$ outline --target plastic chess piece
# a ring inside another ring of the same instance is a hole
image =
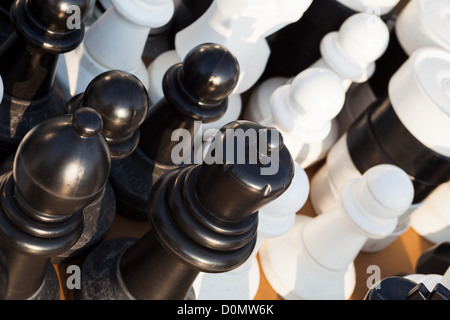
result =
[[[444,275],[428,274],[415,274],[402,277],[398,276],[394,276],[383,279],[372,287],[365,296],[364,300],[424,300],[428,301],[435,300],[450,300],[450,267]]]
[[[62,114],[66,103],[55,76],[59,55],[74,49],[79,45],[84,35],[84,26],[82,22],[89,0],[46,1],[42,0],[19,0],[14,3],[11,9],[11,20],[15,31],[0,48],[0,73],[3,79],[4,89],[4,96],[0,108],[0,158],[3,160],[15,151],[26,133],[39,123],[51,117]],[[66,9],[77,5],[80,22],[78,26],[74,28],[67,22],[72,20],[72,11]]]
[[[360,0],[324,0],[320,1],[313,1],[311,5],[301,18],[296,22],[286,26],[269,37],[268,40],[270,47],[272,53],[267,64],[265,72],[261,79],[264,80],[275,77],[285,77],[290,78],[295,76],[310,66],[321,58],[320,45],[321,40],[329,33],[337,31],[345,21],[352,16],[359,13],[366,13],[375,15],[380,17],[385,21],[389,19],[399,0],[379,0],[369,2]]]
[[[401,66],[417,49],[425,47],[437,47],[445,50],[450,51],[450,38],[449,33],[450,27],[446,18],[441,12],[447,12],[450,8],[450,2],[443,1],[410,0],[399,13],[392,28],[388,47],[384,54],[377,61],[377,67],[372,77],[365,83],[353,85],[349,90],[346,104],[343,109],[344,113],[338,116],[342,132],[375,101],[384,99],[388,94],[388,88],[390,79]]]
[[[164,79],[165,97],[151,107],[144,122],[140,128],[141,139],[138,146],[132,154],[124,159],[113,162],[110,180],[116,194],[118,208],[121,213],[140,219],[146,219],[146,203],[152,186],[161,175],[181,165],[202,162],[195,159],[189,159],[188,154],[195,150],[194,143],[197,129],[203,122],[208,123],[219,119],[225,112],[228,106],[228,96],[236,86],[239,75],[239,66],[235,58],[230,51],[217,44],[204,44],[195,48],[188,54],[183,62],[173,66],[168,70]],[[179,145],[183,147],[182,151],[178,150]],[[176,136],[182,130],[181,137]]]
[[[448,209],[450,204],[449,194],[450,196],[450,181],[445,183],[444,183],[437,187],[412,214],[410,224],[415,231],[422,237],[432,243],[437,244],[447,241],[450,241],[450,213]]]
[[[372,104],[349,128],[329,152],[325,163],[311,180],[311,203],[316,215],[328,211],[337,205],[337,195],[347,180],[358,177],[369,168],[382,163],[394,164],[403,169],[412,178],[415,189],[415,196],[412,206],[399,221],[399,225],[392,237],[367,244],[363,251],[378,251],[383,249],[410,227],[411,215],[438,186],[450,179],[450,118],[448,112],[450,108],[449,90],[447,74],[450,70],[450,53],[442,49],[429,47],[417,50],[391,78],[389,90],[389,99]]]
[[[174,9],[173,0],[111,0],[111,6],[87,30],[83,41],[77,49],[62,56],[58,69],[57,76],[62,84],[65,95],[71,97],[83,92],[91,81],[98,75],[109,70],[120,70],[128,72],[138,77],[145,87],[148,87],[149,80],[147,71],[142,58],[144,48],[151,29],[159,27],[165,24],[171,19]]]
[[[416,264],[415,272],[419,274],[439,274],[443,275],[447,270],[450,265],[450,241],[446,241],[435,245],[430,248],[421,254]]]
[[[341,79],[345,94],[351,83],[358,83],[365,82],[373,73],[375,69],[375,62],[382,54],[386,48],[389,40],[389,31],[385,23],[377,16],[365,13],[359,13],[351,16],[343,23],[339,30],[325,35],[321,42],[321,58],[303,71],[313,68],[329,69]],[[266,80],[257,86],[253,92],[245,111],[244,118],[253,121],[267,124],[273,117],[271,113],[271,98],[277,89],[292,82],[294,78],[274,77]],[[307,167],[323,159],[342,133],[340,131],[340,126],[336,118],[343,108],[344,102],[342,102],[337,113],[326,119],[331,121],[332,127],[328,131],[327,136],[311,141],[303,150],[296,161]],[[322,94],[323,85],[318,91]]]
[[[83,230],[83,209],[99,196],[103,191],[108,178],[110,167],[110,156],[106,141],[100,133],[102,126],[102,119],[94,109],[82,108],[73,115],[61,115],[45,121],[34,127],[22,141],[17,152],[13,170],[3,175],[0,183],[2,191],[0,218],[0,248],[4,255],[9,277],[6,299],[10,300],[37,299],[60,299],[60,285],[54,269],[50,262],[50,258],[62,253],[77,242]]]
[[[283,135],[285,143],[294,158],[304,169],[322,158],[323,149],[321,145],[332,130],[332,121],[341,110],[345,100],[345,92],[340,79],[336,74],[328,69],[316,68],[309,68],[298,75],[292,81],[277,88],[270,97],[269,114],[260,123],[264,125],[276,127]],[[253,106],[257,105],[258,98]]]
[[[247,0],[215,0],[202,16],[185,28],[175,34],[175,50],[170,50],[161,54],[149,65],[148,70],[150,79],[149,94],[151,102],[158,101],[163,95],[161,83],[164,73],[169,66],[180,62],[193,47],[206,42],[218,43],[229,49],[237,57],[241,70],[239,82],[230,98],[230,103],[227,112],[222,119],[227,121],[214,124],[214,128],[219,129],[225,124],[238,119],[242,110],[242,100],[240,95],[251,88],[258,80],[262,74],[270,54],[270,50],[266,40],[267,36],[286,25],[299,19],[312,1],[308,0],[284,0],[280,1],[264,0],[257,3]]]
[[[253,300],[255,297],[260,286],[260,275],[259,264],[256,257],[261,245],[265,240],[282,236],[293,226],[297,212],[302,208],[308,199],[309,191],[309,182],[307,174],[298,164],[294,162],[295,169],[294,176],[290,185],[286,191],[279,197],[259,210],[257,237],[257,241],[252,254],[242,265],[231,271],[218,274],[200,273],[193,285],[197,300]]]
[[[74,115],[78,109],[88,106],[98,112],[102,118],[103,126],[101,131],[107,142],[110,151],[111,161],[117,161],[130,155],[136,148],[140,138],[139,127],[144,120],[149,107],[147,91],[141,82],[134,76],[126,72],[113,70],[103,73],[92,80],[85,92],[74,97],[68,104],[65,112]],[[85,254],[105,238],[110,230],[116,215],[116,197],[112,186],[108,181],[103,192],[88,206],[83,209],[84,221],[84,229],[82,235],[76,244],[61,254],[51,259],[54,264],[70,261]]]
[[[228,124],[216,135],[213,149],[219,161],[188,166],[172,170],[161,177],[153,187],[148,200],[148,216],[151,226],[150,231],[140,239],[117,238],[102,244],[89,254],[83,265],[81,292],[75,291],[78,298],[91,300],[96,299],[178,300],[185,299],[199,272],[221,273],[230,271],[242,265],[251,255],[255,246],[258,223],[258,210],[282,195],[290,185],[294,172],[294,164],[288,149],[284,147],[281,135],[275,130],[251,122],[241,121]],[[272,156],[277,158],[278,166],[272,175],[264,173],[272,170]],[[235,141],[240,138],[242,143]],[[251,160],[254,156],[256,161]]]
[[[362,177],[348,181],[340,193],[339,206],[327,213],[313,218],[302,215],[297,215],[294,227],[281,237],[267,240],[260,249],[260,259],[262,268],[269,282],[276,292],[285,299],[316,300],[338,300],[349,299],[354,290],[356,281],[355,271],[353,262],[368,238],[382,238],[391,234],[395,229],[398,217],[404,213],[410,206],[414,195],[414,189],[411,181],[404,171],[395,166],[386,164],[376,166],[367,171]]]

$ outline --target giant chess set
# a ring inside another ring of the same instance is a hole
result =
[[[0,13],[0,300],[262,300],[274,297],[281,300],[450,300],[450,0],[49,0],[1,0]],[[404,250],[415,250],[416,255],[409,266],[396,265],[397,273],[384,269],[372,283],[361,278],[357,263],[360,256],[372,257],[371,267],[382,266],[381,255],[391,250],[390,262],[396,264],[392,249],[409,232],[417,241],[403,241]]]

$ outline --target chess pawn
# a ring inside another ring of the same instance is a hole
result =
[[[218,273],[227,272],[240,266],[250,257],[255,246],[258,223],[258,210],[283,194],[290,185],[294,172],[293,162],[288,149],[284,147],[282,137],[277,131],[251,122],[239,121],[226,125],[216,137],[213,148],[215,161],[175,169],[162,176],[153,187],[148,200],[148,216],[151,226],[150,231],[139,240],[124,238],[113,239],[99,246],[88,255],[82,268],[81,292],[76,291],[76,297],[89,300],[95,299],[184,300],[199,272]],[[273,169],[271,161],[276,159],[278,165],[272,174],[265,174]],[[242,143],[235,142],[240,138]]]
[[[421,255],[417,261],[415,269],[415,272],[419,274],[439,274],[443,275],[446,271],[450,265],[450,241],[446,241],[438,244],[436,244],[421,254]]]
[[[323,149],[319,146],[332,131],[332,120],[340,111],[345,101],[345,91],[338,76],[328,69],[316,68],[311,68],[302,72],[289,83],[281,86],[273,92],[270,98],[270,115],[261,121],[261,124],[276,127],[283,135],[285,143],[292,155],[303,168],[310,166],[320,158]]]
[[[63,56],[58,67],[57,77],[62,83],[64,92],[71,97],[83,92],[91,81],[98,75],[109,70],[120,70],[128,72],[138,77],[145,87],[148,87],[149,80],[147,71],[142,58],[144,49],[150,30],[164,25],[171,19],[174,9],[173,0],[111,0],[111,6],[87,30],[83,41],[77,49]]]
[[[377,16],[365,13],[359,13],[351,16],[344,22],[338,31],[328,33],[321,41],[321,57],[308,68],[322,68],[331,70],[340,77],[346,93],[351,83],[358,83],[365,82],[373,73],[375,69],[375,62],[382,54],[386,48],[389,38],[389,32],[385,23]],[[266,123],[272,118],[269,101],[275,90],[285,84],[292,82],[292,78],[276,77],[266,80],[255,88],[246,109],[244,118],[255,122]],[[341,134],[339,125],[335,118],[338,114],[334,114],[332,121],[332,127],[326,137],[312,142],[296,160],[306,167],[322,160]],[[305,153],[309,153],[310,159],[305,160]],[[342,103],[338,113],[340,113],[344,103]]]
[[[102,119],[103,124],[101,132],[107,141],[112,161],[120,160],[130,155],[136,148],[140,138],[139,127],[143,122],[149,108],[147,91],[141,82],[134,76],[126,72],[113,70],[105,72],[93,79],[84,92],[71,99],[66,108],[66,113],[75,114],[77,110],[88,106],[98,112]],[[92,203],[83,209],[84,221],[84,227],[83,234],[75,245],[56,257],[52,257],[52,263],[57,264],[69,261],[86,253],[105,238],[111,227],[116,214],[116,199],[112,185],[108,182],[103,191]]]
[[[449,198],[450,192],[450,181],[439,185],[424,201],[422,205],[415,210],[412,214],[410,223],[412,228],[421,236],[432,243],[437,244],[447,241],[450,241],[450,213],[448,209],[450,204]]]
[[[309,193],[309,181],[306,172],[295,162],[294,176],[290,185],[286,191],[279,197],[266,205],[259,210],[259,217],[257,235],[257,241],[251,256],[239,267],[231,271],[219,274],[200,273],[193,285],[197,300],[253,300],[256,295],[260,285],[260,275],[259,264],[257,260],[257,254],[263,242],[267,239],[275,238],[283,235],[293,226],[296,214],[306,203]]]
[[[265,72],[261,79],[264,80],[275,77],[291,78],[304,70],[320,59],[322,55],[320,43],[327,34],[337,31],[347,19],[356,14],[365,13],[380,17],[385,21],[389,20],[395,7],[399,2],[399,0],[377,0],[368,2],[361,0],[324,0],[320,1],[313,1],[311,5],[301,18],[296,22],[288,25],[272,35],[267,39],[272,53],[267,64]]]
[[[361,83],[367,81],[373,73],[375,69],[375,62],[383,53],[386,49],[389,38],[389,32],[387,26],[378,16],[365,13],[359,13],[351,16],[343,22],[339,30],[328,33],[321,39],[320,46],[320,57],[305,69],[315,67],[329,69],[334,72],[341,78],[345,91],[347,91],[351,83]],[[267,102],[274,91],[280,86],[291,82],[293,78],[277,76],[266,80],[257,86],[253,92],[245,112],[246,118],[252,121],[261,122],[270,116],[270,108]]]
[[[60,285],[55,271],[50,263],[50,258],[62,253],[77,242],[83,230],[83,209],[102,193],[108,178],[110,167],[110,154],[105,140],[101,133],[102,119],[94,109],[82,108],[73,115],[61,115],[45,121],[34,127],[23,139],[18,149],[13,170],[2,175],[0,185],[2,194],[0,214],[0,250],[4,255],[9,277],[6,299],[10,300],[37,299],[60,299]]]
[[[337,195],[347,180],[356,178],[371,167],[383,163],[393,164],[403,169],[412,179],[415,189],[415,196],[412,206],[399,221],[398,227],[392,236],[366,245],[363,251],[378,251],[384,248],[410,227],[411,215],[436,188],[450,179],[450,119],[448,112],[450,105],[448,80],[444,70],[450,70],[450,53],[441,49],[432,47],[418,49],[391,78],[389,89],[389,99],[372,104],[349,128],[328,153],[325,163],[311,180],[311,204],[316,214],[328,211],[337,205]]]
[[[404,213],[410,206],[414,195],[414,189],[411,181],[404,171],[394,165],[378,165],[367,171],[362,177],[348,181],[340,193],[339,205],[329,212],[313,218],[307,216],[297,215],[294,226],[282,237],[267,240],[263,245],[260,251],[260,259],[262,268],[269,282],[276,292],[285,299],[314,300],[338,300],[349,299],[354,290],[356,280],[353,262],[368,238],[382,238],[391,234],[395,229],[398,217]]]
[[[402,277],[398,276],[394,276],[383,279],[377,283],[369,290],[364,299],[365,300],[450,300],[450,269],[447,265],[448,270],[443,275],[433,274],[413,274]]]
[[[233,54],[222,46],[215,44],[203,44],[193,49],[186,57],[184,61],[171,67],[166,73],[164,80],[164,87],[165,97],[151,107],[144,122],[140,128],[141,137],[138,147],[132,154],[124,159],[113,162],[110,180],[116,194],[119,211],[126,215],[146,220],[146,203],[152,186],[161,175],[181,165],[193,163],[191,159],[187,159],[187,154],[195,149],[194,140],[197,130],[203,124],[218,120],[225,112],[228,106],[228,97],[236,86],[239,75],[239,66]],[[182,155],[176,153],[181,143],[183,147]],[[175,136],[182,130],[181,137]],[[202,161],[194,159],[195,164]]]
[[[417,49],[425,47],[437,47],[445,50],[450,51],[450,38],[448,35],[448,23],[445,16],[441,12],[447,12],[450,7],[450,3],[445,1],[410,0],[400,12],[390,33],[390,42],[385,52],[377,61],[377,67],[372,77],[365,83],[353,85],[349,90],[347,100],[342,113],[338,118],[343,133],[353,121],[367,109],[370,105],[378,100],[386,98],[388,94],[388,87],[390,79],[393,75],[401,66]]]
[[[15,151],[25,134],[39,123],[54,116],[62,114],[66,103],[55,76],[59,55],[72,50],[78,46],[84,35],[84,26],[82,22],[89,0],[46,1],[42,0],[17,0],[11,8],[11,21],[15,31],[0,48],[0,73],[3,79],[4,89],[4,96],[0,108],[0,156],[3,160]],[[80,23],[73,28],[68,21],[73,21],[73,12],[68,9],[77,6],[75,16]]]
[[[257,3],[247,0],[215,0],[201,17],[175,34],[175,49],[162,53],[149,65],[148,69],[150,80],[149,93],[151,102],[158,101],[162,96],[161,80],[165,71],[170,66],[181,61],[192,48],[200,44],[209,42],[221,44],[229,49],[237,57],[241,70],[239,82],[230,98],[229,108],[223,118],[224,122],[215,123],[213,128],[220,129],[224,124],[238,119],[242,109],[242,100],[240,94],[248,90],[256,83],[263,72],[270,53],[266,38],[270,34],[288,24],[298,20],[312,1],[308,0],[284,0],[280,1],[264,0]]]

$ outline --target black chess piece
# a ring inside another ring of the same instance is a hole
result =
[[[421,301],[442,300],[450,300],[450,290],[440,283],[437,284],[431,291],[422,283],[418,283],[406,278],[398,276],[394,276],[383,279],[369,290],[363,300],[410,300],[408,301],[417,300]]]
[[[150,107],[146,119],[140,128],[141,137],[138,147],[131,155],[122,160],[114,161],[112,165],[110,180],[116,194],[118,211],[126,215],[139,219],[146,219],[146,203],[152,186],[161,175],[184,163],[174,163],[172,159],[172,150],[179,144],[179,140],[171,138],[176,129],[185,129],[189,133],[193,144],[196,126],[196,122],[209,123],[217,120],[224,115],[228,105],[228,95],[232,93],[237,83],[239,76],[239,66],[237,60],[231,52],[222,46],[210,43],[199,45],[191,50],[182,63],[174,65],[167,71],[163,80],[163,88],[165,97]]]
[[[197,275],[201,272],[218,273],[230,271],[245,262],[251,254],[255,245],[258,222],[258,210],[284,193],[291,183],[294,172],[293,160],[278,131],[245,121],[235,121],[225,126],[215,138],[209,151],[217,161],[181,167],[168,172],[161,177],[152,188],[147,205],[150,231],[140,239],[122,238],[112,239],[96,247],[86,258],[82,267],[81,290],[75,292],[76,299],[95,300],[113,299],[150,300],[181,300],[186,298]],[[276,157],[278,164],[272,174],[265,174],[263,169],[269,169],[271,157]]]
[[[67,102],[55,79],[56,68],[60,54],[73,50],[80,44],[84,36],[84,28],[83,19],[89,4],[89,0],[17,0],[11,7],[11,21],[14,31],[0,48],[0,73],[3,79],[4,87],[4,96],[0,108],[0,159],[3,160],[15,151],[26,133],[39,123],[51,117],[62,113]],[[73,6],[77,6],[80,10],[79,24],[72,24],[68,21],[76,21],[73,11],[67,10]]]
[[[137,147],[140,136],[139,127],[145,119],[149,106],[149,100],[147,91],[141,82],[133,75],[123,71],[113,70],[101,74],[92,80],[84,92],[72,98],[66,108],[66,113],[73,114],[82,107],[89,107],[97,111],[102,118],[103,122],[102,132],[108,144],[112,161],[123,159],[132,153]],[[105,238],[113,223],[116,213],[116,202],[114,190],[108,181],[103,193],[92,203],[84,209],[85,229],[77,244],[62,254],[52,259],[54,263],[58,264],[65,261],[69,261],[86,253]]]
[[[106,141],[101,133],[102,119],[94,109],[82,108],[73,115],[60,115],[44,121],[32,129],[22,141],[16,155],[13,170],[2,175],[0,179],[1,198],[0,215],[0,250],[4,255],[9,278],[6,294],[6,300],[60,300],[60,286],[56,272],[49,259],[64,252],[77,242],[83,231],[83,209],[99,196],[104,189],[110,170],[110,156]]]
[[[296,22],[288,25],[267,38],[271,51],[271,55],[266,66],[266,70],[260,79],[262,81],[272,77],[293,77],[310,66],[321,58],[320,43],[323,37],[330,32],[337,31],[347,18],[359,12],[346,6],[337,0],[323,0],[319,1],[313,1],[302,17]],[[380,17],[385,21],[389,20],[392,15],[392,11]]]
[[[415,270],[417,274],[439,274],[444,275],[450,265],[450,241],[436,244],[421,254],[417,262]]]

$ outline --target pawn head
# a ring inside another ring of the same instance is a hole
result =
[[[410,177],[400,168],[396,166],[388,164],[382,164],[374,167],[366,171],[360,181],[360,186],[358,190],[359,198],[363,206],[379,218],[394,218],[399,216],[406,212],[410,207],[413,201],[414,195],[414,188]]]
[[[300,115],[320,119],[327,120],[335,118],[341,110],[344,104],[346,94],[340,78],[333,72],[327,69],[317,68],[309,68],[295,77],[291,85],[289,99],[291,105]]]
[[[234,55],[226,48],[218,44],[207,43],[198,46],[194,48],[188,53],[183,62],[180,74],[180,81],[187,92],[194,98],[198,100],[211,101],[219,101],[228,97],[234,90],[238,82],[240,69],[238,62]]]
[[[381,18],[373,14],[363,13],[359,13],[351,16],[344,22],[339,30],[339,36],[338,36],[341,47],[351,59],[358,62],[363,65],[371,63],[378,59],[385,51],[388,45],[390,36],[388,27]]]
[[[108,147],[105,138],[101,135],[102,121],[100,116],[95,110],[88,108],[81,108],[73,115],[64,115],[47,120],[34,127],[24,138],[19,147],[15,158],[13,171],[16,190],[29,207],[43,214],[54,215],[67,215],[75,213],[90,204],[103,191],[109,176],[111,161]]]
[[[140,80],[133,75],[124,71],[112,70],[101,74],[92,80],[86,89],[84,93],[81,105],[95,109],[101,116],[103,120],[103,127],[102,131],[107,139],[118,142],[130,138],[143,122],[146,116],[149,106],[149,97],[146,89]]]

